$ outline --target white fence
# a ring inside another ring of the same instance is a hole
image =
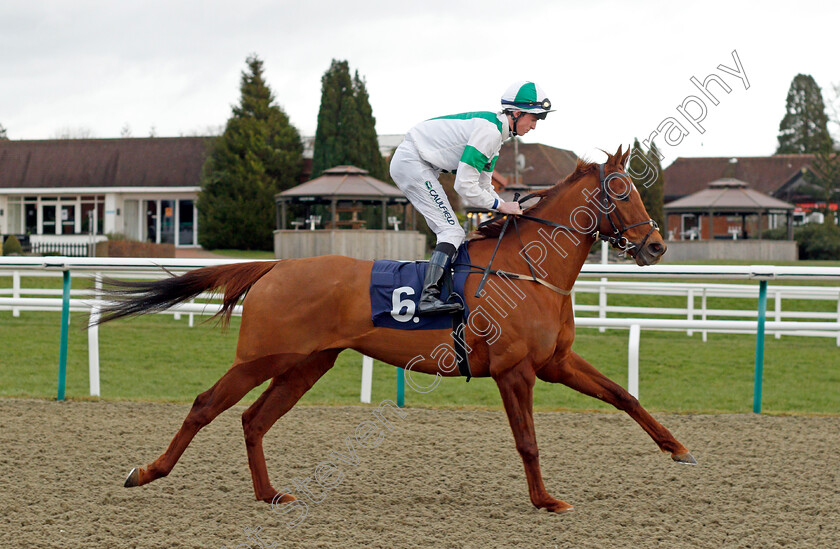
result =
[[[757,309],[729,308],[708,308],[708,298],[739,298],[757,301],[760,293],[759,286],[746,284],[685,283],[678,282],[660,283],[619,281],[598,281],[578,280],[574,286],[573,301],[581,293],[595,293],[606,296],[623,294],[634,295],[676,296],[685,298],[686,307],[650,307],[612,306],[607,304],[608,298],[601,299],[597,305],[588,305],[575,302],[575,313],[596,312],[602,320],[617,314],[646,318],[655,315],[681,316],[689,321],[697,319],[706,321],[709,317],[722,317],[758,319]],[[774,299],[774,309],[767,312],[767,317],[779,323],[784,320],[840,322],[840,286],[801,286],[777,285],[768,290],[768,299]],[[804,330],[798,325],[794,331],[785,332],[778,323],[768,328],[778,340],[782,335],[836,337],[840,347],[840,334],[833,331]],[[834,311],[816,311],[784,310],[784,303],[791,300],[828,301]],[[707,341],[707,332],[755,333],[755,329],[727,328],[717,320],[713,326],[701,326],[703,341]],[[693,329],[686,329],[688,335],[692,335]],[[606,323],[597,327],[607,327]],[[698,297],[701,303],[697,307]]]
[[[840,268],[756,266],[656,266],[641,268],[630,265],[600,265],[586,264],[574,289],[574,293],[597,292],[602,296],[598,305],[575,305],[575,311],[598,312],[599,317],[576,317],[576,326],[588,327],[629,329],[628,360],[628,390],[638,398],[638,350],[641,329],[702,331],[704,341],[707,332],[761,333],[765,330],[776,335],[833,336],[840,347]],[[0,310],[12,310],[16,317],[22,311],[55,311],[63,308],[62,290],[25,288],[20,281],[22,276],[63,276],[65,271],[88,277],[113,276],[136,278],[160,278],[167,275],[164,269],[177,274],[205,266],[248,261],[238,260],[78,258],[52,257],[0,257],[0,276],[12,276],[12,288],[0,289]],[[670,279],[732,279],[761,281],[776,280],[830,280],[839,284],[828,286],[773,286],[768,294],[775,299],[775,309],[765,316],[774,319],[760,324],[757,310],[707,308],[707,298],[759,298],[760,291],[757,285],[705,283],[611,281],[608,277]],[[686,307],[619,307],[607,305],[607,296],[615,294],[686,296]],[[89,329],[90,395],[99,396],[98,328]],[[836,304],[836,312],[801,311],[783,310],[783,302],[793,300],[828,300]],[[176,305],[168,312],[175,315],[187,314],[191,326],[195,315],[212,315],[218,311],[218,303],[192,303]],[[67,304],[69,311],[98,313],[97,304],[88,291],[71,291]],[[370,363],[365,361],[362,389],[362,401],[370,401]],[[680,315],[686,319],[650,318],[663,315]],[[711,316],[739,318],[748,320],[708,319]],[[610,314],[635,315],[631,318],[614,318]],[[695,307],[696,297],[701,297],[701,307]],[[588,281],[588,277],[600,277],[599,281]],[[237,306],[233,314],[241,314],[241,308]]]

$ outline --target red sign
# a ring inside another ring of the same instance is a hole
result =
[[[825,203],[801,203],[797,204],[796,212],[808,212],[812,211],[816,209],[825,209]],[[832,211],[838,211],[838,204],[834,203],[830,203],[828,208]]]

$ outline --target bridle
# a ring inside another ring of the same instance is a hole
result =
[[[614,172],[605,176],[605,164],[599,164],[600,188],[600,201],[598,227],[595,236],[603,241],[609,242],[614,247],[627,251],[633,248],[638,248],[637,252],[642,249],[653,232],[659,228],[653,218],[630,225],[626,225],[614,203],[611,199],[612,195],[608,183],[612,180],[617,179],[622,180],[627,187],[627,193],[618,195],[616,199],[620,201],[627,201],[633,184],[626,172]],[[623,236],[626,231],[645,224],[650,224],[650,229],[638,245],[630,241]],[[604,214],[612,230],[610,236],[599,232]],[[613,212],[618,223],[618,227],[613,220]]]
[[[642,249],[653,232],[658,229],[658,224],[652,219],[628,225],[625,224],[613,200],[627,201],[633,184],[626,172],[615,172],[605,175],[605,164],[599,164],[599,175],[598,222],[591,233],[590,232],[526,214],[501,216],[505,219],[495,247],[477,289],[475,297],[479,297],[489,274],[503,274],[517,278],[536,281],[564,295],[568,295],[569,291],[560,289],[537,277],[535,269],[527,254],[521,254],[527,263],[531,273],[530,277],[491,270],[491,266],[510,221],[513,220],[514,227],[521,244],[524,249],[518,226],[518,219],[529,220],[559,229],[595,237],[627,253],[637,247],[636,253]],[[638,245],[628,240],[623,234],[636,227],[650,224],[650,229]],[[629,191],[614,196],[610,191],[609,182],[616,179],[623,181]],[[518,193],[513,196],[515,201],[521,204],[535,197],[542,196],[538,193],[532,193],[520,199]],[[605,215],[611,229],[611,234],[605,234],[600,231]],[[498,220],[500,216],[496,216],[480,224],[479,229]]]

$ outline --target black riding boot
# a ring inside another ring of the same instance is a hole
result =
[[[441,301],[440,296],[444,277],[449,269],[451,256],[455,252],[447,253],[455,248],[450,244],[439,244],[432,253],[425,275],[423,289],[418,303],[417,314],[421,316],[440,314],[451,314],[463,311],[463,305],[459,302],[448,303]]]

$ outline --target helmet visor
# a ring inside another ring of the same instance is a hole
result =
[[[528,112],[534,114],[538,114],[542,115],[541,119],[545,118],[545,114],[551,110],[551,104],[550,100],[546,98],[541,101],[517,101],[503,100],[502,103],[507,109],[514,110],[520,110],[524,112]]]

